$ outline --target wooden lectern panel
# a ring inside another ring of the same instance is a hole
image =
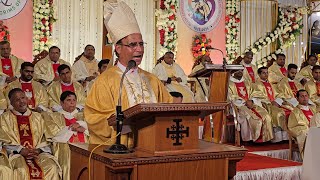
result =
[[[199,148],[198,150],[192,153],[156,156],[153,154],[137,150],[129,154],[112,154],[104,153],[103,150],[106,146],[99,147],[93,152],[90,167],[91,180],[108,180],[112,179],[121,180],[164,180],[187,180],[210,179],[225,180],[232,179],[236,172],[236,162],[240,161],[244,156],[246,152],[246,149],[228,145],[211,143],[200,140],[198,140]],[[71,180],[88,180],[88,160],[91,150],[97,146],[95,145],[89,144],[72,143],[70,144],[71,156]]]
[[[139,150],[155,154],[155,155],[185,153],[190,153],[196,151],[198,148],[198,121],[199,117],[203,117],[209,114],[215,113],[219,111],[224,110],[227,103],[187,103],[183,104],[161,103],[155,104],[139,104],[128,109],[123,112],[125,117],[124,124],[131,126],[134,134],[134,147]],[[109,125],[114,126],[116,123],[116,117],[111,117],[108,119]]]

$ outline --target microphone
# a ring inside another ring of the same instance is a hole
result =
[[[209,50],[216,50],[220,52],[221,52],[223,59],[223,63],[224,69],[227,64],[227,62],[223,52],[221,49],[215,48],[211,46],[207,46],[206,49]]]
[[[125,76],[130,70],[136,66],[136,62],[134,60],[130,60],[127,65],[126,69],[123,73],[121,77],[120,84],[119,95],[118,99],[118,103],[116,107],[116,128],[118,136],[116,138],[116,143],[111,146],[107,149],[103,150],[108,153],[119,154],[124,154],[132,152],[132,151],[129,150],[125,145],[121,144],[121,135],[124,117],[122,110],[121,100],[122,92],[123,81]]]
[[[128,72],[133,68],[136,66],[136,62],[134,60],[130,60],[127,65],[126,70],[123,72],[120,83],[119,95],[118,102],[118,106],[121,106],[121,102],[122,90],[123,82],[124,78],[127,73]]]

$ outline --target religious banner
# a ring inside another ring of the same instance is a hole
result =
[[[200,33],[204,33],[209,32],[215,28],[218,24],[221,18],[223,10],[222,0],[199,0],[191,1],[193,0],[189,0],[185,1],[180,1],[180,13],[183,20],[186,25],[191,29],[196,32]]]
[[[21,12],[25,6],[27,2],[27,0],[4,0],[0,1],[0,20],[10,19],[11,18],[15,16]]]
[[[190,74],[194,61],[194,54],[192,50],[193,39],[194,35],[203,34],[207,37],[205,38],[211,39],[210,46],[221,50],[224,54],[223,56],[220,51],[211,50],[210,57],[213,63],[220,64],[222,63],[225,52],[226,47],[225,38],[225,23],[224,19],[225,15],[225,0],[185,0],[179,2],[177,17],[177,28],[179,37],[177,41],[177,50],[176,61],[184,70],[186,74]]]

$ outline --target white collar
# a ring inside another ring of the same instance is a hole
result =
[[[20,77],[19,79],[20,83],[31,83],[33,81],[31,80],[28,82],[26,82],[22,80],[21,79]]]
[[[23,114],[13,109],[12,112],[14,115],[27,116],[31,115],[31,112],[28,108],[27,111]]]
[[[70,119],[74,118],[74,115],[78,113],[78,110],[76,109],[72,112],[70,113],[62,109],[62,110],[58,112],[61,113],[66,119]]]
[[[122,72],[125,72],[126,68],[127,67],[122,64],[120,63],[122,62],[118,61],[117,66],[118,67],[119,67]],[[134,68],[130,70],[127,74],[131,74],[132,73],[137,74],[138,72],[138,68]]]
[[[252,67],[252,64],[247,64],[244,62],[243,61],[243,66],[246,67]]]
[[[309,106],[305,106],[300,104],[300,109],[307,111],[309,110]]]
[[[287,78],[289,82],[294,82],[295,80],[294,79],[292,80],[289,78]]]
[[[239,80],[231,76],[230,78],[230,82],[231,81],[235,83],[239,83],[244,81],[244,78],[243,77]]]
[[[60,81],[62,85],[66,86],[70,86],[74,83],[70,82],[72,83],[66,83],[62,81]]]
[[[268,78],[267,80],[264,80],[260,79],[261,82],[268,82]]]

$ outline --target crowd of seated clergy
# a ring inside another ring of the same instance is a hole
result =
[[[86,98],[98,75],[108,70],[109,60],[102,60],[98,62],[95,58],[95,48],[91,45],[87,45],[82,55],[79,56],[73,66],[60,58],[60,49],[55,46],[50,47],[48,56],[38,61],[35,65],[29,62],[24,61],[11,54],[10,42],[2,41],[0,45],[0,100],[0,123],[1,149],[6,149],[0,153],[0,178],[16,177],[24,179],[30,178],[59,179],[70,179],[70,150],[67,143],[74,142],[87,143],[89,135],[88,129],[83,112]],[[233,63],[242,65],[245,69],[232,72],[229,83],[228,98],[234,105],[238,112],[238,120],[241,126],[241,136],[243,141],[252,141],[257,143],[282,141],[287,139],[286,126],[297,141],[301,153],[303,153],[305,139],[310,126],[318,126],[320,103],[320,67],[317,63],[317,57],[311,55],[298,73],[298,65],[290,64],[286,67],[285,54],[278,54],[276,59],[270,67],[262,67],[258,68],[252,64],[253,52],[246,52],[243,58],[239,59]],[[171,95],[174,103],[197,102],[206,102],[208,98],[209,78],[196,80],[198,92],[194,94],[187,85],[187,76],[179,65],[174,62],[174,56],[173,52],[167,52],[158,62],[153,71]],[[193,67],[194,72],[204,67],[206,63],[212,63],[210,57],[204,55],[196,61]]]
[[[276,59],[270,67],[263,67],[257,68],[251,64],[253,52],[245,52],[244,57],[236,60],[233,64],[242,64],[245,69],[232,72],[229,84],[228,98],[234,105],[238,112],[237,119],[240,124],[240,128],[242,141],[252,141],[256,143],[267,142],[267,141],[276,142],[288,139],[288,133],[284,129],[288,129],[297,143],[301,154],[303,154],[304,144],[308,130],[310,126],[319,126],[320,84],[320,67],[317,63],[317,57],[313,55],[309,56],[307,61],[303,63],[303,67],[299,73],[297,65],[293,64],[286,65],[286,56],[283,54],[278,54]]]

